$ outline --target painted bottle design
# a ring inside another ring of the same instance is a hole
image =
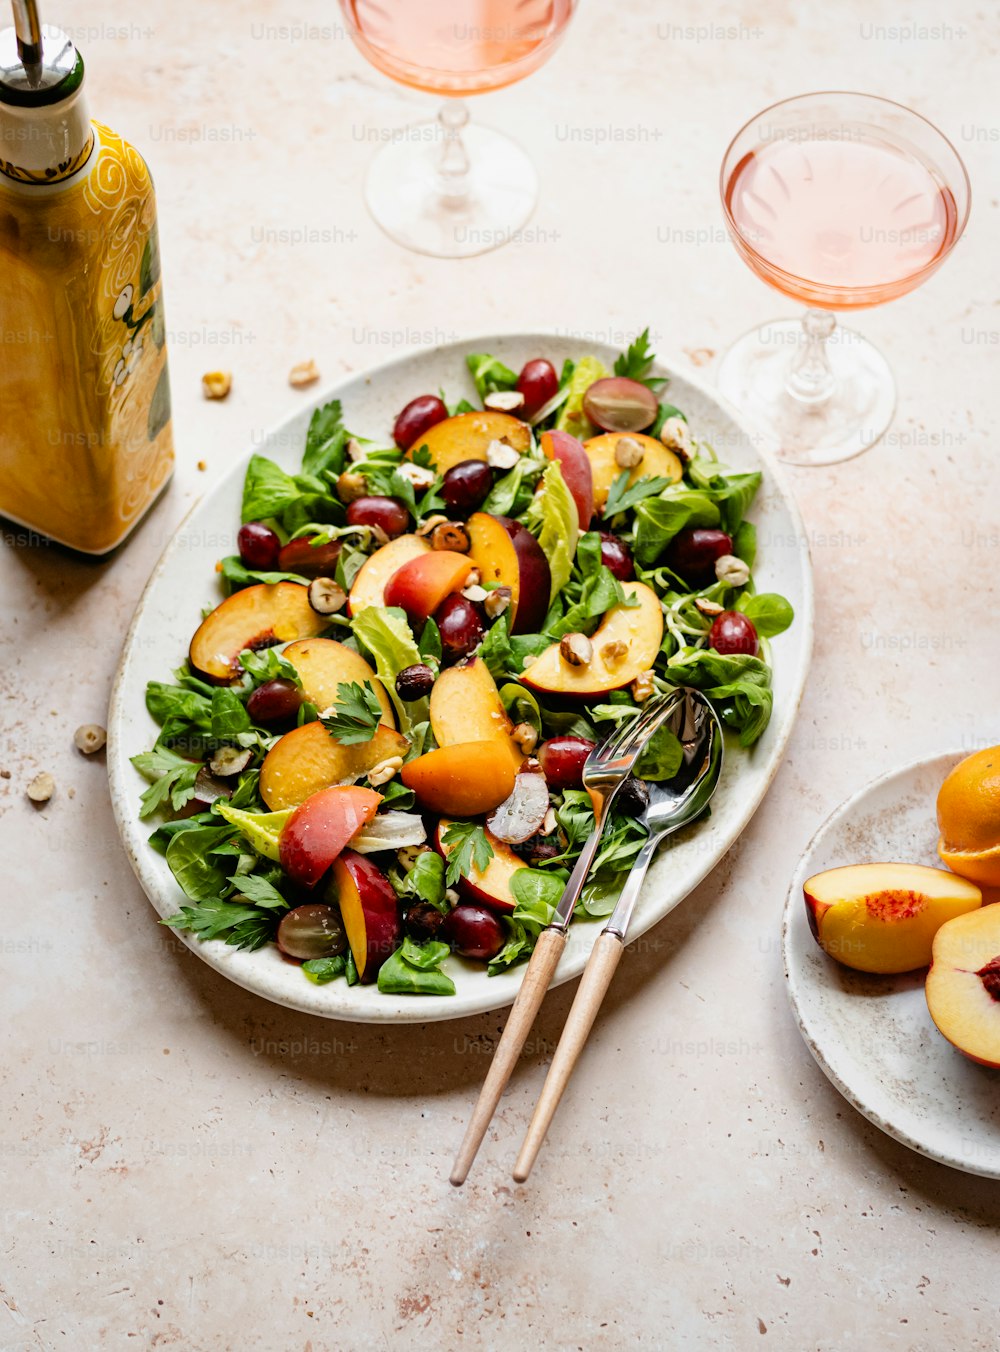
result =
[[[118,545],[139,521],[170,476],[174,462],[154,189],[148,169],[139,152],[107,127],[89,119],[83,96],[83,60],[59,29],[38,25],[33,0],[14,0],[16,28],[0,32],[0,514],[83,552],[102,554]]]

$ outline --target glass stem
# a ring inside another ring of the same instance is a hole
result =
[[[836,387],[836,379],[829,360],[827,343],[836,328],[836,317],[830,312],[811,308],[803,316],[802,322],[806,342],[791,366],[785,384],[786,392],[799,403],[818,407],[828,402]]]
[[[438,119],[443,139],[441,152],[438,163],[438,175],[439,189],[443,198],[452,201],[460,201],[469,194],[469,159],[461,134],[469,119],[468,108],[459,100],[450,100],[443,105],[438,114]]]

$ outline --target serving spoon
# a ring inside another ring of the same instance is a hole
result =
[[[612,915],[596,942],[588,960],[540,1096],[515,1165],[513,1176],[518,1183],[527,1179],[624,950],[629,924],[650,862],[663,840],[700,816],[709,803],[720,780],[723,760],[723,740],[719,719],[703,693],[687,689],[683,700],[666,722],[681,743],[684,758],[675,776],[667,781],[649,783],[650,800],[641,819],[650,832],[632,866]]]

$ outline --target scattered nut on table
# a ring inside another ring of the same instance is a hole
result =
[[[289,384],[294,388],[305,388],[319,380],[320,373],[314,361],[310,359],[293,365],[288,377]]]
[[[29,784],[26,791],[28,797],[34,804],[43,804],[50,800],[55,790],[55,780],[50,772],[38,772]]]
[[[563,636],[560,642],[560,653],[562,657],[569,665],[576,667],[588,665],[593,658],[593,646],[589,638],[580,632],[573,632]]]
[[[232,373],[223,371],[206,372],[202,377],[203,395],[210,400],[221,400],[226,398],[230,392],[232,385]]]
[[[99,751],[105,746],[107,738],[106,730],[102,726],[95,724],[86,724],[78,727],[74,734],[74,744],[79,751],[86,755],[91,755]]]

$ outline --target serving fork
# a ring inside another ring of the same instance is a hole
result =
[[[583,783],[593,803],[595,826],[584,845],[548,927],[539,936],[455,1160],[449,1180],[456,1186],[463,1184],[524,1045],[566,945],[570,921],[595,856],[613,799],[654,733],[682,702],[686,692],[678,690],[648,700],[635,717],[620,725],[590,753],[583,769]]]

